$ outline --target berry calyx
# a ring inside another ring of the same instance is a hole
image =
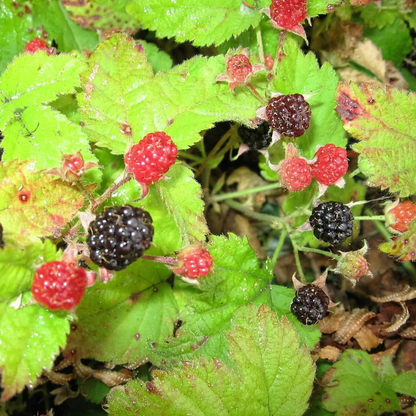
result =
[[[162,177],[170,168],[175,162],[177,154],[177,147],[169,135],[163,132],[157,132],[148,134],[137,144],[132,147],[126,154],[124,159],[126,166],[126,171],[133,174],[136,180],[140,183],[145,185],[149,185],[161,179]]]
[[[327,312],[330,300],[327,294],[319,286],[312,284],[308,284],[298,288],[296,295],[291,304],[291,311],[300,322],[305,325],[311,325],[317,323],[324,318]]]
[[[311,167],[313,176],[317,179],[317,181],[325,185],[329,186],[335,183],[347,173],[348,169],[348,165],[347,152],[344,148],[338,147],[333,144],[328,144],[318,149],[315,155],[316,161]]]
[[[86,271],[82,268],[73,263],[61,261],[53,261],[42,265],[36,270],[32,287],[32,293],[35,300],[49,309],[54,310],[59,309],[66,310],[70,310],[79,304],[84,294],[87,283],[87,278]]]
[[[266,109],[266,115],[270,126],[280,134],[290,138],[296,138],[302,136],[308,128],[310,123],[311,110],[309,105],[301,94],[290,94],[288,95],[281,95],[270,99]]]
[[[290,191],[298,191],[306,189],[310,185],[312,181],[312,175],[310,167],[304,158],[296,157],[292,157],[284,160],[280,166],[278,173],[279,174],[281,183]]]
[[[49,47],[47,43],[43,40],[39,38],[34,38],[34,39],[25,45],[24,50],[26,52],[28,52],[32,54],[39,50],[43,50],[47,51],[47,54],[50,55],[55,54],[55,48],[51,47]]]
[[[205,249],[197,245],[192,245],[186,247],[179,252],[177,257],[178,265],[172,269],[173,272],[187,278],[192,279],[196,279],[208,275],[211,270],[213,264],[213,260],[208,250]]]
[[[416,204],[415,204],[408,200],[409,201],[394,203],[386,207],[386,224],[392,232],[396,233],[403,233],[409,231],[409,224],[415,219],[416,215]]]
[[[241,54],[237,54],[239,55],[234,55],[230,57],[227,61],[226,66],[226,71],[229,76],[235,81],[236,85],[243,83],[250,77],[253,71],[253,68],[247,55]]]
[[[96,219],[89,224],[87,240],[87,244],[90,251],[90,257],[93,262],[103,268],[117,271],[122,270],[142,256],[144,251],[150,247],[152,241],[154,230],[152,224],[152,218],[148,212],[140,208],[129,205],[115,206],[106,208],[103,212],[97,215]]]
[[[313,209],[309,220],[310,224],[313,228],[313,232],[316,238],[333,245],[339,244],[343,242],[352,235],[353,229],[353,220],[354,218],[349,207],[339,202],[330,201],[322,203]]]
[[[242,124],[238,129],[238,133],[240,137],[244,143],[249,149],[258,150],[265,149],[271,144],[272,140],[272,131],[268,123],[265,121],[260,125],[254,129],[248,127]]]

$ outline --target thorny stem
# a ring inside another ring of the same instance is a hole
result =
[[[210,197],[209,200],[211,202],[216,202],[228,199],[235,198],[248,195],[250,194],[262,192],[275,189],[281,188],[281,184],[279,183],[273,183],[271,184],[266,185],[259,187],[253,188],[245,190],[227,193],[226,194],[222,194]]]
[[[283,46],[286,34],[286,30],[282,30],[280,33],[279,43],[277,48],[275,61],[275,65],[276,65],[280,62],[283,57]]]
[[[155,261],[161,263],[174,266],[177,265],[177,258],[175,257],[168,257],[156,256],[148,255],[144,255],[140,258],[147,260]]]

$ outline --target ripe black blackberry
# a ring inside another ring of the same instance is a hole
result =
[[[245,144],[251,149],[255,150],[259,150],[267,148],[270,144],[272,140],[272,134],[273,132],[268,123],[265,121],[255,129],[252,129],[242,124],[238,129],[238,133],[244,144]]]
[[[327,312],[329,303],[330,302],[329,298],[321,288],[313,284],[308,284],[298,289],[296,295],[291,304],[291,311],[302,324],[307,325],[317,324],[321,319],[323,319]]]
[[[90,252],[90,258],[96,264],[109,270],[122,270],[142,256],[144,251],[150,247],[154,231],[152,224],[152,218],[148,212],[140,208],[125,205],[110,207],[98,215],[95,220],[90,223],[88,233],[87,242]]]
[[[313,209],[309,221],[313,229],[315,237],[332,245],[335,245],[341,243],[351,236],[353,231],[353,222],[354,218],[349,207],[339,202],[330,201],[319,205]]]
[[[302,136],[308,128],[310,123],[311,111],[309,105],[301,94],[290,94],[288,95],[282,95],[271,98],[266,108],[266,116],[271,127],[279,133],[290,138],[296,138]]]

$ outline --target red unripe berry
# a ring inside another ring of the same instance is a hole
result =
[[[268,70],[272,70],[274,65],[274,60],[272,56],[268,54],[266,54],[265,57],[265,65]]]
[[[404,201],[406,202],[401,202],[396,205],[392,210],[388,210],[388,214],[394,214],[394,222],[389,225],[390,228],[401,233],[409,231],[409,224],[416,216],[416,205],[410,201]]]
[[[238,55],[234,55],[229,58],[227,62],[227,66],[226,70],[228,75],[235,80],[236,83],[244,83],[248,77],[252,74],[253,70],[252,66],[248,57],[242,53]]]
[[[147,135],[137,144],[132,147],[125,156],[126,171],[132,173],[137,181],[145,185],[149,185],[159,180],[170,168],[175,162],[177,154],[177,147],[169,135],[163,132],[155,132]]]
[[[54,310],[58,309],[69,310],[79,304],[84,294],[87,283],[87,275],[85,270],[74,263],[59,261],[53,261],[42,265],[36,270],[32,287],[32,293],[35,300],[49,309]]]
[[[298,191],[303,190],[311,184],[312,180],[312,175],[310,167],[304,158],[294,157],[292,158],[288,158],[283,161],[281,165],[278,173],[279,173],[281,183],[290,191]]]
[[[279,28],[287,30],[294,30],[307,16],[306,0],[272,0],[272,3],[270,7],[270,18]]]
[[[311,167],[313,176],[321,183],[328,186],[335,183],[347,173],[348,169],[348,165],[347,152],[344,148],[338,147],[333,144],[328,144],[320,148],[319,148],[315,155],[317,160]]]
[[[197,245],[193,245],[186,247],[180,251],[177,258],[178,262],[178,266],[172,269],[173,272],[180,275],[192,279],[196,279],[208,275],[211,270],[213,264],[213,260],[209,252],[205,249]]]
[[[29,52],[33,54],[35,52],[39,50],[49,50],[49,47],[47,43],[43,40],[39,38],[36,38],[34,39],[25,45],[24,50],[25,52]]]

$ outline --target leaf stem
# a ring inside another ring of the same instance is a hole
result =
[[[278,244],[271,260],[272,268],[274,269],[276,263],[279,256],[288,232],[286,228],[284,228],[281,233],[279,239]]]
[[[297,269],[299,274],[300,280],[302,283],[306,283],[306,279],[302,268],[299,256],[299,251],[297,246],[292,239],[292,243],[294,252],[295,261]]]
[[[280,188],[282,187],[280,183],[274,183],[270,184],[258,187],[240,191],[232,192],[224,194],[222,194],[210,197],[209,200],[211,202],[216,202],[228,199],[235,198],[248,195],[255,193],[262,192],[274,189]]]
[[[262,104],[267,104],[267,101],[262,97],[261,96],[253,86],[250,82],[247,82],[246,85],[254,95],[254,96],[260,100]]]
[[[300,251],[307,252],[311,252],[323,255],[329,257],[330,257],[336,260],[340,260],[342,257],[331,252],[326,251],[309,247],[301,247],[297,246],[298,250]]]
[[[260,27],[260,25],[259,24],[256,28],[256,32],[257,44],[259,52],[259,56],[260,60],[264,65],[265,62],[265,58],[263,46],[262,35]]]

